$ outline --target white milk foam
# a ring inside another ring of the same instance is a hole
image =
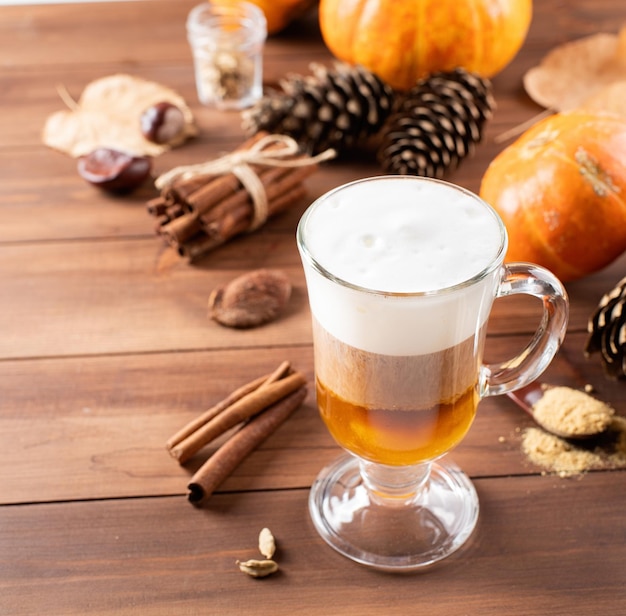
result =
[[[432,295],[428,293],[460,284],[475,277],[502,260],[505,250],[505,233],[494,212],[477,198],[448,184],[421,178],[382,177],[365,182],[352,183],[319,199],[303,217],[298,237],[305,246],[303,257],[312,312],[317,319],[332,335],[353,346],[372,352],[397,355],[423,354],[445,349],[468,338],[486,321],[499,279],[499,267],[492,267],[489,274],[470,285]],[[331,275],[344,281],[379,293],[362,292],[331,282],[309,265],[307,254]],[[403,297],[384,295],[391,293],[427,293],[423,295]]]

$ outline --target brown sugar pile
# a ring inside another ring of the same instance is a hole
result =
[[[614,409],[605,403],[596,399],[584,392],[563,386],[546,388],[542,396],[533,406],[533,412],[539,424],[551,432],[566,436],[573,436],[602,433],[609,426],[614,415]]]
[[[614,416],[605,432],[593,439],[576,441],[570,441],[550,434],[539,428],[529,428],[524,431],[522,438],[522,450],[531,462],[547,471],[563,477],[581,474],[587,471],[595,469],[605,469],[626,468],[626,417]]]
[[[607,404],[581,391],[563,386],[552,387],[547,386],[539,400],[533,404],[533,412],[538,422],[544,429],[538,427],[528,428],[523,432],[521,446],[529,461],[549,472],[563,477],[581,474],[594,469],[603,469],[626,468],[626,418],[615,415],[614,409]],[[586,434],[595,434],[590,438],[574,438]],[[551,432],[563,435],[557,436]]]

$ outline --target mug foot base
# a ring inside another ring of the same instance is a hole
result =
[[[359,563],[379,569],[394,571],[407,571],[419,569],[433,564],[458,550],[469,538],[477,522],[479,509],[478,497],[470,479],[454,463],[440,461],[431,463],[429,477],[411,499],[400,502],[383,498],[368,490],[361,475],[359,459],[349,456],[343,456],[321,471],[311,489],[309,499],[309,509],[314,524],[321,537],[332,547],[345,556]]]

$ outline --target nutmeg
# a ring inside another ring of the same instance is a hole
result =
[[[235,328],[252,328],[269,322],[276,319],[285,306],[291,294],[291,285],[285,273],[279,270],[259,269],[248,272],[234,279],[226,285],[215,289],[209,297],[209,316],[220,324]]]

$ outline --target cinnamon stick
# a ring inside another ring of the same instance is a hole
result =
[[[168,200],[181,202],[192,208],[195,201],[202,198],[202,192],[209,187],[226,181],[227,185],[231,181],[229,176],[219,176],[205,174],[201,175],[196,175],[190,178],[182,178],[174,180],[171,184],[163,189],[163,196]],[[243,151],[249,149],[269,133],[261,131],[245,141],[236,148],[235,151]],[[237,190],[237,182],[236,181],[232,190]]]
[[[204,225],[210,227],[211,221],[219,221],[224,228],[234,227],[238,231],[225,233],[220,229],[215,234],[227,239],[246,230],[247,227],[242,228],[239,222],[245,219],[251,220],[252,216],[251,205],[247,205],[250,199],[248,192],[242,187],[234,175],[230,175],[223,178],[230,178],[239,189],[234,191],[229,197],[224,198],[228,193],[216,193],[200,207],[168,222],[161,227],[160,232],[167,240],[171,244],[175,246],[185,243],[202,230]],[[260,172],[259,177],[267,192],[274,181],[289,174],[294,170],[285,168],[272,168]],[[217,185],[219,190],[221,180],[216,180],[210,186]],[[208,213],[206,218],[199,215]],[[213,197],[218,197],[217,201],[213,201]],[[207,234],[210,234],[210,229],[206,229]],[[247,209],[241,209],[245,205]]]
[[[253,450],[276,430],[303,402],[307,393],[307,388],[303,385],[248,422],[213,454],[195,474],[191,479],[188,485],[188,500],[196,506],[200,506],[212,495],[215,490]]]
[[[202,218],[207,224],[213,220],[219,220],[225,213],[242,205],[246,205],[250,210],[250,215],[252,218],[252,198],[247,190],[242,185],[241,188],[209,210],[205,211],[198,211],[202,214]],[[264,169],[257,174],[264,189],[269,204],[270,197],[268,194],[269,187],[278,183],[295,170],[287,167],[270,167]]]
[[[215,205],[228,198],[240,190],[245,190],[237,176],[232,173],[219,177],[199,189],[189,196],[186,201],[192,211],[196,211],[200,213],[205,213],[211,210]],[[272,169],[259,165],[251,164],[250,167],[261,179],[262,174],[266,173]],[[274,151],[280,148],[279,144],[274,144],[267,147],[264,151]]]
[[[168,205],[163,197],[159,196],[149,200],[146,206],[148,213],[154,216],[161,216],[166,212]]]
[[[244,233],[248,230],[250,225],[251,210],[247,205],[242,205],[234,212],[229,212],[221,221],[216,221],[204,227],[204,233],[198,233],[188,241],[178,244],[177,249],[180,256],[185,257],[192,261],[200,257],[224,244],[233,237]],[[298,202],[306,195],[307,191],[303,185],[297,185],[281,196],[272,201],[270,215],[274,215]]]
[[[270,203],[270,208],[269,215],[273,216],[301,200],[307,193],[307,189],[301,184],[298,184],[289,188],[281,195],[274,198]]]
[[[280,197],[299,184],[314,171],[314,165],[304,167],[288,168],[273,168],[259,175],[260,180],[264,187],[268,203],[269,215],[277,214],[277,210],[273,205],[273,201]],[[245,205],[249,210],[249,219],[252,220],[253,206],[251,195],[244,188],[223,201],[206,216],[201,217],[206,226],[213,221],[222,219],[229,212],[234,211]]]
[[[163,190],[163,196],[167,201],[187,204],[188,198],[202,188],[213,181],[217,177],[214,175],[203,174],[189,178],[176,180],[168,187]]]
[[[238,178],[234,174],[230,173],[219,177],[207,184],[206,184],[188,196],[187,201],[192,211],[202,213],[207,211],[224,199],[241,189],[241,184]]]
[[[250,193],[262,188],[240,179],[233,169],[237,169],[237,158],[225,156],[222,161],[226,166],[199,165],[182,168],[160,177],[161,197],[149,204],[148,210],[157,220],[157,232],[182,255],[192,261],[218,247],[237,235],[254,230],[268,218],[289,207],[304,196],[303,180],[318,168],[318,158],[299,153],[280,135],[270,136],[265,130],[259,132],[239,146],[236,151],[250,150],[260,139],[269,138],[262,151],[271,156],[270,150],[280,149],[287,144],[289,155],[279,156],[275,163],[266,158],[247,157],[243,163],[248,172],[253,171],[264,191],[265,211],[256,212],[258,197]],[[231,169],[231,171],[210,175],[212,169]]]
[[[169,450],[170,454],[182,464],[187,461],[204,446],[238,424],[257,414],[291,393],[306,383],[305,377],[301,373],[295,372],[275,382],[259,388],[242,397]]]
[[[291,368],[289,361],[284,361],[271,373],[263,383],[261,387],[268,385],[281,379],[288,374]]]
[[[178,246],[178,251],[181,256],[185,256],[191,261],[211,251],[227,242],[231,238],[244,233],[250,228],[251,210],[247,204],[243,203],[236,208],[223,214],[222,218],[205,224],[203,228],[203,232],[197,234],[187,242],[183,243]]]
[[[226,397],[193,420],[187,424],[167,440],[166,444],[167,450],[171,449],[193,433],[224,410],[243,397],[263,385],[277,381],[285,375],[291,367],[289,361],[284,361],[271,373],[259,377],[243,385],[232,392]]]
[[[169,243],[173,245],[182,244],[202,229],[202,223],[195,213],[186,213],[169,221],[167,224],[161,226],[160,233],[165,236]]]

